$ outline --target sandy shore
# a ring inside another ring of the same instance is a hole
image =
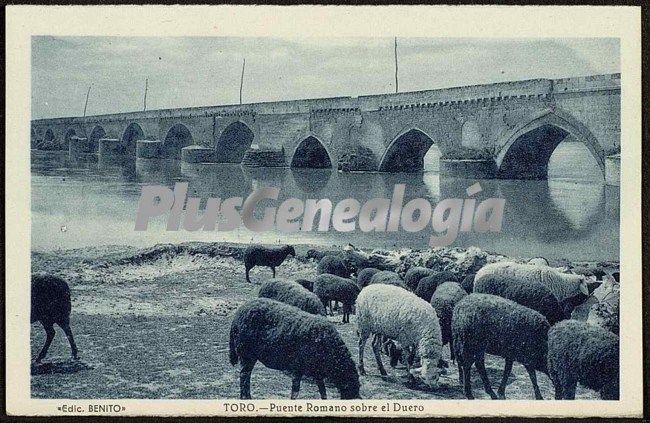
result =
[[[228,363],[228,333],[232,314],[240,304],[256,296],[259,284],[246,284],[241,256],[243,246],[232,244],[189,243],[142,249],[119,246],[92,248],[32,254],[32,271],[53,273],[67,279],[72,291],[72,326],[80,352],[80,362],[70,362],[67,342],[60,328],[43,365],[32,367],[32,396],[43,398],[239,398],[238,369]],[[366,348],[367,376],[360,376],[362,397],[380,399],[463,399],[456,367],[452,364],[441,380],[442,386],[434,391],[414,390],[406,386],[405,370],[401,367],[392,370],[385,360],[389,376],[379,376],[370,347]],[[251,386],[253,398],[288,398],[291,384],[289,375],[269,369],[258,363],[254,369]],[[277,269],[279,278],[309,278],[316,275],[316,262],[306,257],[313,246],[297,246],[297,258],[290,258]],[[510,399],[532,399],[532,388],[525,369],[516,363],[505,395]],[[358,354],[355,315],[349,324],[340,324],[341,316],[329,317],[337,326],[355,360]],[[383,252],[403,264],[431,257],[431,252]],[[503,368],[502,358],[487,356],[487,370],[494,387],[498,385]],[[36,357],[46,335],[39,323],[32,326],[32,357]],[[309,380],[304,380],[300,398],[319,399],[317,387]],[[552,385],[547,376],[537,376],[544,399],[553,399]],[[259,282],[272,276],[269,268],[254,268],[251,273],[252,281]],[[473,371],[474,393],[477,398],[487,398],[477,373]],[[439,261],[450,265],[457,252],[441,251]],[[597,393],[579,388],[576,398],[597,399]],[[584,307],[575,311],[574,318],[585,318],[586,312]],[[617,263],[600,263],[606,269],[617,269]],[[336,390],[330,386],[330,397],[338,397]],[[449,360],[449,352],[446,346],[443,356]],[[496,256],[485,253],[489,261]]]

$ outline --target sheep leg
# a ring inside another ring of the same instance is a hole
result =
[[[277,277],[276,276],[276,271],[275,267],[271,267],[273,274],[273,278]]]
[[[474,398],[471,387],[471,372],[472,360],[465,360],[462,365],[463,381],[464,392],[467,399],[471,400],[475,399]],[[459,360],[459,366],[461,361]]]
[[[323,400],[327,399],[326,388],[323,380],[321,379],[317,379],[317,384],[320,395]]]
[[[415,387],[417,385],[417,381],[415,377],[411,372],[411,365],[407,359],[405,364],[408,377],[408,385]],[[405,348],[408,350],[409,347]]]
[[[415,363],[416,353],[416,349],[412,347],[409,347],[408,351],[409,351],[408,359],[407,360],[409,365],[413,365],[414,361]]]
[[[525,367],[528,372],[531,382],[533,386],[535,397],[536,400],[543,400],[543,398],[539,389],[536,376],[536,372],[534,368],[535,367],[525,365],[524,367]]]
[[[380,374],[383,376],[387,375],[387,373],[383,365],[382,359],[381,358],[380,347],[378,343],[373,342],[372,345],[373,352],[375,356]]]
[[[570,381],[572,382],[564,383],[563,386],[563,399],[571,400],[575,400],[575,393],[577,385],[577,381]]]
[[[48,322],[49,323],[41,322],[44,328],[46,333],[46,339],[45,343],[36,360],[36,363],[40,363],[43,358],[45,358],[51,343],[55,335],[55,330],[52,323]]]
[[[553,382],[555,393],[555,400],[562,400],[563,398],[563,393],[562,384],[558,383],[556,383],[553,379],[552,383]]]
[[[500,399],[505,399],[505,390],[507,382],[508,379],[511,373],[513,365],[513,361],[510,359],[506,359],[505,362],[504,372],[503,375],[502,380],[497,392]]]
[[[297,399],[299,394],[300,386],[301,382],[302,374],[298,373],[295,373],[293,378],[292,380],[291,399]]]
[[[249,277],[249,271],[252,269],[248,267],[246,267],[245,271],[246,277],[246,281],[249,283],[251,283],[251,281]]]
[[[456,363],[457,363],[459,380],[459,383],[462,387],[464,383],[463,372],[463,366],[460,360],[457,360]]]
[[[240,399],[251,399],[250,388],[250,383],[251,375],[253,368],[255,364],[255,361],[249,362],[242,359],[240,373]]]
[[[475,364],[484,385],[485,392],[494,400],[498,399],[497,395],[493,391],[485,368],[484,361],[484,354],[478,354],[475,360]]]
[[[65,333],[70,345],[73,359],[78,359],[78,350],[76,344],[74,340],[73,334],[70,327],[68,318],[66,320],[59,325],[63,330]]]
[[[364,367],[364,355],[365,345],[367,341],[369,334],[365,333],[360,333],[359,336],[360,336],[359,341],[359,361],[358,368],[359,372],[362,376],[366,374]]]

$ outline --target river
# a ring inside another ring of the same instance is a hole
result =
[[[460,232],[453,246],[467,247],[474,245],[488,251],[523,257],[543,256],[550,259],[589,260],[619,260],[619,187],[605,186],[596,163],[581,143],[561,143],[550,159],[549,181],[472,180],[442,177],[437,173],[435,150],[425,158],[425,172],[416,174],[342,173],[328,170],[286,169],[245,169],[237,165],[182,165],[178,162],[154,163],[138,162],[130,166],[101,168],[96,165],[72,166],[64,154],[33,152],[31,173],[32,251],[46,251],[104,245],[130,245],[142,247],[162,243],[193,241],[214,241],[340,245],[351,243],[358,247],[373,248],[426,248],[432,231],[430,225],[422,231],[389,233],[365,232],[340,233],[335,231],[286,233],[275,231],[254,233],[241,226],[232,232],[198,231],[166,231],[165,216],[152,220],[146,232],[133,231],[141,186],[149,184],[163,184],[171,187],[178,181],[188,181],[190,197],[246,197],[253,189],[263,186],[275,186],[281,188],[279,201],[287,198],[312,199],[329,198],[333,204],[345,198],[355,198],[362,203],[376,197],[390,198],[395,184],[406,184],[406,200],[420,197],[428,200],[434,205],[444,198],[467,198],[466,188],[479,181],[483,190],[476,198],[500,197],[506,200],[502,231],[497,233]]]

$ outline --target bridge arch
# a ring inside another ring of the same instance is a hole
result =
[[[243,121],[237,121],[228,125],[221,133],[215,144],[215,148],[220,162],[231,163],[241,163],[245,153],[253,142],[254,134],[252,130]]]
[[[162,153],[163,157],[173,159],[181,160],[181,152],[182,148],[193,144],[193,138],[190,131],[185,125],[179,123],[172,126],[167,133],[163,142]]]
[[[309,135],[298,144],[294,150],[291,161],[291,167],[298,168],[315,168],[319,169],[332,167],[331,157],[327,149],[321,141],[315,135]]]
[[[92,130],[88,138],[89,145],[90,147],[90,151],[95,153],[98,152],[99,146],[99,140],[106,137],[106,133],[102,126],[96,125]]]
[[[397,136],[389,145],[383,155],[380,161],[379,172],[420,172],[424,170],[424,157],[434,142],[426,133],[419,129],[415,128],[406,131]]]
[[[502,146],[496,158],[499,179],[548,179],[548,164],[551,156],[558,145],[570,135],[585,145],[595,159],[604,177],[605,172],[604,153],[597,140],[585,126],[567,113],[557,109],[549,109],[529,118],[526,122],[505,135],[497,145]]]
[[[123,153],[127,156],[135,158],[136,154],[136,144],[137,140],[145,139],[144,132],[139,124],[133,122],[128,125],[122,135],[121,140],[121,145]]]

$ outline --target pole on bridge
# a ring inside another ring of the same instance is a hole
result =
[[[395,92],[397,93],[399,89],[398,86],[398,65],[397,46],[397,37],[395,37],[394,40],[394,47],[395,67]]]
[[[87,94],[85,102],[84,110],[83,114],[84,118],[86,115],[87,107],[88,103],[89,95],[91,88],[91,86],[89,86],[87,93]]]
[[[145,83],[144,99],[143,104],[143,110],[146,111],[146,102],[147,98],[148,84],[148,78],[146,78]]]
[[[240,82],[239,99],[239,103],[241,106],[242,102],[242,99],[243,83],[245,67],[245,59],[244,57],[243,62],[241,75]]]

